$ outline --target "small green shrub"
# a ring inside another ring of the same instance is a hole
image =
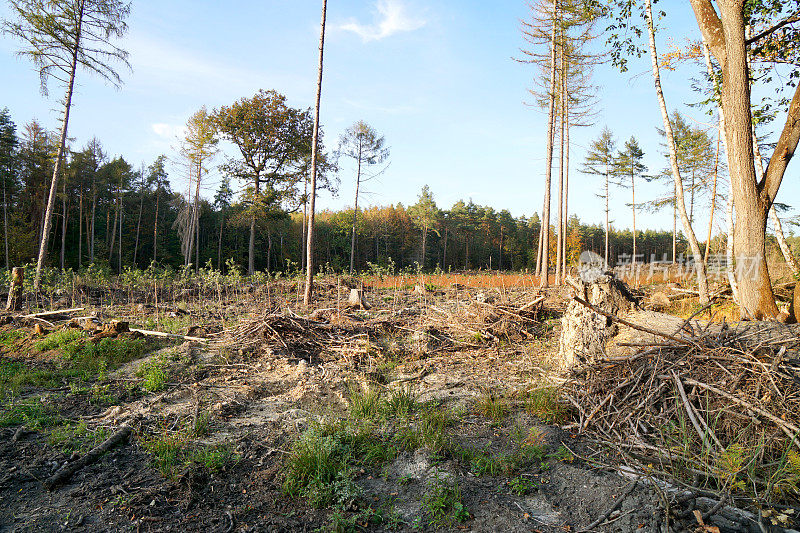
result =
[[[523,476],[517,476],[508,481],[508,487],[512,493],[518,496],[524,496],[534,491],[537,487],[533,481]]]
[[[426,522],[435,528],[448,527],[464,522],[470,518],[469,512],[462,500],[461,489],[456,481],[447,481],[442,479],[437,475],[435,479],[428,487],[428,491],[423,498],[423,508]]]
[[[169,363],[163,355],[154,358],[147,362],[143,363],[136,373],[137,376],[143,378],[142,387],[149,392],[157,392],[164,389],[168,380]]]

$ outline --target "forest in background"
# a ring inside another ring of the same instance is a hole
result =
[[[121,156],[109,157],[95,138],[81,149],[69,151],[58,196],[49,254],[51,266],[77,270],[94,263],[118,271],[123,267],[147,268],[153,260],[163,266],[210,265],[220,269],[247,265],[249,223],[246,199],[235,199],[229,179],[223,179],[212,200],[199,200],[199,245],[189,259],[182,243],[192,206],[185,193],[173,189],[167,170],[167,156],[159,157],[149,165],[136,168]],[[439,208],[430,190],[425,186],[414,205],[373,206],[358,210],[354,264],[358,272],[376,268],[437,270],[521,270],[535,268],[540,221],[539,215],[515,217],[508,211],[461,200],[449,208]],[[2,170],[4,265],[8,267],[35,261],[49,183],[52,176],[55,151],[54,135],[36,121],[17,129],[7,109],[0,114],[2,142]],[[272,209],[258,220],[255,248],[257,270],[291,272],[303,269],[303,216],[301,195],[296,209]],[[353,207],[319,212],[315,250],[321,270],[346,271],[349,260]],[[585,223],[574,214],[568,219],[567,258],[574,265],[583,249],[603,254],[605,232],[603,225]],[[672,261],[672,232],[640,229],[637,233],[637,250],[641,262]],[[610,235],[610,256],[613,265],[632,250],[632,231],[612,228]],[[677,232],[677,254],[689,255],[684,237]],[[711,248],[716,253],[724,248],[724,235],[712,239]],[[788,237],[795,253],[800,253],[800,238]],[[427,228],[425,259],[421,256],[425,223]]]

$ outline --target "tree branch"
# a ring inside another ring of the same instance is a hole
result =
[[[720,19],[710,0],[691,0],[691,4],[700,30],[711,51],[721,66],[725,66],[727,59],[723,27]]]
[[[789,162],[792,158],[800,140],[800,85],[798,85],[789,107],[787,119],[772,156],[759,186],[759,190],[763,191],[767,196],[770,204],[774,201]]]
[[[771,27],[750,38],[746,40],[746,44],[749,45],[763,38],[776,31],[785,25],[800,21],[800,11],[795,12],[795,13]]]

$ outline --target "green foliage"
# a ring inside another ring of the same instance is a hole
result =
[[[78,340],[82,340],[87,338],[85,334],[79,330],[73,329],[63,329],[65,330],[56,331],[49,334],[44,338],[36,342],[34,346],[38,351],[43,352],[58,349],[65,351],[70,350],[70,354],[75,353],[72,350]]]
[[[477,401],[475,408],[478,413],[496,422],[503,420],[508,415],[508,408],[507,401],[500,395],[492,391],[484,391]]]
[[[182,431],[177,433],[167,433],[143,439],[142,443],[145,449],[151,454],[153,466],[159,470],[165,477],[174,478],[179,469],[198,465],[212,472],[221,470],[229,463],[238,459],[228,444],[204,445],[195,445],[189,442],[186,433]]]
[[[448,527],[464,522],[470,518],[469,512],[462,500],[461,489],[456,481],[449,481],[442,479],[437,475],[434,481],[429,485],[427,493],[423,497],[423,509],[426,522],[435,528]]]
[[[75,424],[70,423],[56,428],[51,431],[48,437],[48,441],[52,445],[60,447],[64,453],[68,455],[75,451],[79,451],[83,453],[98,445],[108,438],[109,432],[106,428],[100,427],[94,430],[90,429],[83,420]]]
[[[17,395],[25,386],[55,387],[59,382],[59,373],[52,370],[44,369],[32,368],[23,362],[0,360],[0,400],[9,395]]]
[[[13,346],[19,340],[25,337],[26,335],[23,331],[19,330],[7,330],[5,331],[0,331],[0,346],[1,346],[7,349]]]
[[[561,424],[565,422],[569,415],[569,410],[560,399],[560,392],[557,387],[545,386],[540,386],[528,391],[524,398],[525,407],[528,412],[548,424]]]
[[[149,392],[157,392],[164,389],[168,380],[169,370],[169,362],[165,356],[153,357],[150,361],[143,363],[136,373],[137,376],[143,378],[142,387]]]
[[[53,408],[36,400],[29,400],[27,401],[13,404],[0,410],[0,427],[4,427],[25,425],[28,429],[35,430],[56,426],[62,423],[62,419]]]
[[[536,484],[529,478],[522,476],[517,476],[508,481],[507,485],[512,493],[518,496],[524,496],[529,494],[537,488]]]

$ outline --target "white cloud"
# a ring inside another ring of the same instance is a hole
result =
[[[353,20],[338,26],[342,30],[352,32],[360,36],[364,42],[384,39],[396,33],[414,31],[424,26],[428,22],[420,18],[416,18],[408,14],[406,7],[400,0],[378,0],[376,4],[377,14],[376,19],[371,25],[363,25]]]
[[[184,133],[185,127],[181,125],[173,125],[165,123],[153,123],[151,126],[153,132],[160,137],[169,140],[174,140],[183,137]]]

